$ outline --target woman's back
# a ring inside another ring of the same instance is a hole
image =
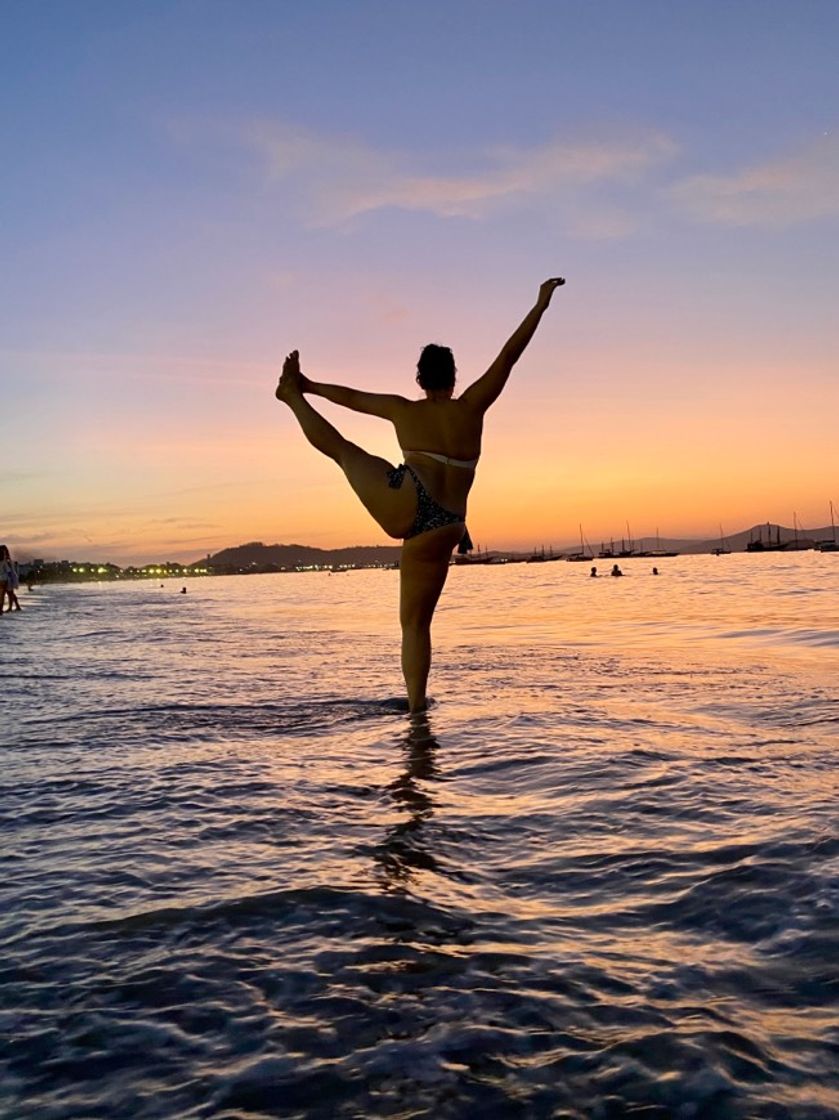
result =
[[[408,401],[393,419],[397,438],[406,461],[416,473],[435,500],[453,511],[464,511],[467,496],[474,480],[474,468],[463,464],[477,461],[480,455],[483,416],[459,398]],[[444,456],[458,463],[445,463],[432,455]]]

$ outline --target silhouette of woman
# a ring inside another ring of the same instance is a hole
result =
[[[537,300],[485,373],[456,398],[454,394],[456,369],[451,349],[431,343],[420,354],[416,379],[425,396],[419,400],[315,382],[301,373],[298,350],[292,351],[285,360],[275,395],[291,409],[309,443],[340,466],[354,492],[387,535],[403,540],[400,562],[400,620],[402,631],[402,665],[411,713],[427,707],[426,689],[431,660],[430,624],[448,573],[451,554],[464,534],[467,502],[479,457],[484,415],[503,390],[513,368],[533,336],[556,288],[566,281],[554,277],[541,284]],[[317,396],[355,411],[392,421],[404,460],[398,468],[349,441],[307,402],[305,394]]]

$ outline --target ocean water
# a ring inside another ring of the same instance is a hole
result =
[[[394,570],[239,577],[155,583],[53,587],[22,594],[23,612],[0,619],[2,749],[0,863],[0,1114],[5,1118],[453,1118],[658,1118],[819,1120],[839,1116],[839,855],[836,754],[839,743],[839,555],[688,557],[623,562],[625,579],[589,579],[587,565],[559,563],[455,569],[437,614],[430,714],[412,721],[401,709]]]

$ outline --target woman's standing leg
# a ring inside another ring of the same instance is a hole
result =
[[[424,710],[427,706],[426,690],[431,661],[431,623],[436,606],[448,575],[451,554],[463,535],[463,524],[455,524],[424,533],[405,542],[400,561],[400,621],[402,629],[402,667],[408,694],[409,711],[416,712]]]

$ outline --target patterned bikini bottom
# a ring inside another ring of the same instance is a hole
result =
[[[410,530],[404,535],[406,540],[425,532],[453,524],[464,523],[464,515],[447,510],[433,499],[411,467],[405,463],[387,472],[389,488],[401,489],[406,472],[412,477],[417,493],[417,507],[416,516]]]

